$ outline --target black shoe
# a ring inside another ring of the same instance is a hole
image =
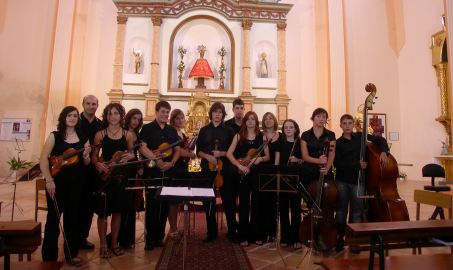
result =
[[[360,254],[360,248],[357,246],[351,246],[350,245],[349,250],[352,254]]]
[[[202,240],[203,243],[208,243],[213,241],[217,239],[217,237],[215,236],[209,236]]]
[[[86,240],[82,242],[79,247],[80,249],[93,250],[95,247],[95,245],[87,240]]]
[[[236,243],[236,244],[241,242],[237,233],[229,233],[228,232],[227,237],[232,243]]]

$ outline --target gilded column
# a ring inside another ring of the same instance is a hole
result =
[[[160,40],[160,35],[162,20],[162,16],[152,16],[151,19],[153,26],[153,37],[151,53],[150,80],[148,93],[145,93],[146,111],[145,120],[150,120],[154,118],[155,106],[159,98],[158,80],[159,68],[159,55],[161,39]]]
[[[243,35],[243,61],[242,84],[243,88],[241,96],[251,96],[250,75],[250,69],[251,71],[250,62],[250,31],[253,24],[253,22],[249,19],[245,19],[242,21]]]
[[[112,88],[109,94],[110,102],[121,102],[123,94],[122,86],[123,82],[123,60],[125,41],[126,25],[128,18],[127,16],[117,16],[117,33],[116,40],[115,55],[113,67],[113,83]]]
[[[278,22],[277,25],[277,39],[278,61],[277,76],[278,80],[277,91],[276,97],[287,98],[286,87],[286,28],[287,24],[284,22]]]

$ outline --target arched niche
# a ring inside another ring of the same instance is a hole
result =
[[[174,91],[187,92],[201,91],[215,93],[234,93],[234,58],[235,52],[234,39],[231,30],[221,21],[215,17],[204,15],[197,15],[186,19],[176,26],[170,38],[169,51],[168,82],[168,92]],[[206,89],[195,88],[196,84],[196,79],[189,79],[189,74],[194,64],[199,57],[197,48],[200,44],[206,46],[206,51],[204,57],[208,62],[214,74],[214,79],[205,80]],[[182,46],[187,51],[183,59],[185,67],[182,77],[183,84],[183,88],[178,88],[178,78],[179,72],[177,69],[181,59],[177,49]],[[219,73],[219,68],[221,64],[221,58],[218,53],[222,46],[226,49],[226,54],[224,58],[225,72],[224,89],[219,89],[220,82]]]

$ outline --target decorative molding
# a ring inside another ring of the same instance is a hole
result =
[[[252,1],[222,0],[180,0],[166,1],[144,0],[139,1],[123,0],[113,0],[118,10],[119,15],[138,17],[148,17],[158,15],[165,17],[178,17],[187,12],[199,8],[203,8],[212,10],[221,14],[230,20],[241,20],[244,18],[248,18],[254,21],[266,21],[270,22],[281,21],[285,21],[288,13],[293,5],[289,4],[285,4],[261,2]]]
[[[278,22],[277,25],[277,30],[280,31],[285,31],[287,26],[286,22]]]
[[[252,20],[248,18],[246,18],[242,20],[242,26],[244,30],[251,30],[251,28],[253,24]]]
[[[162,22],[162,17],[160,16],[151,16],[151,19],[153,26],[161,26]]]
[[[136,86],[148,86],[148,83],[123,83],[123,85]]]
[[[119,15],[117,17],[117,23],[120,24],[126,24],[128,19],[128,18],[127,16]]]

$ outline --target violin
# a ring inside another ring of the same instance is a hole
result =
[[[136,142],[130,149],[117,151],[113,154],[111,159],[105,163],[109,168],[107,172],[101,172],[99,177],[102,181],[106,181],[109,178],[115,167],[123,166],[135,163],[143,162],[144,161],[134,162],[125,162],[123,161],[124,157],[132,151],[142,143],[143,142]]]
[[[185,141],[187,139],[181,139],[171,144],[169,144],[166,142],[163,143],[159,145],[156,149],[152,150],[153,154],[160,159],[168,157],[172,155],[173,153],[173,147],[174,147]],[[151,160],[148,166],[150,168],[152,168],[156,166],[158,164],[153,160]]]
[[[60,173],[62,169],[66,166],[72,166],[78,163],[80,159],[78,155],[86,149],[83,147],[79,149],[71,148],[69,148],[62,153],[61,155],[57,156],[52,156],[48,158],[50,172],[52,177],[54,177]],[[93,145],[92,148],[97,147],[99,147],[99,145]]]
[[[268,145],[271,140],[267,140],[257,148],[250,148],[247,152],[245,157],[237,159],[238,163],[239,163],[243,166],[245,166],[249,168],[251,167],[257,158],[262,152],[267,145]],[[243,174],[242,171],[238,170],[238,173],[242,175]]]
[[[316,250],[329,250],[336,246],[337,238],[337,230],[334,216],[335,210],[335,205],[338,198],[338,189],[334,181],[326,181],[323,173],[320,173],[318,181],[310,184],[308,188],[308,191],[312,198],[316,198],[315,202],[320,208],[315,207],[308,216],[305,216],[299,228],[299,236],[302,243],[309,247],[311,243],[315,244]],[[328,156],[330,146],[330,142],[326,139],[323,149],[323,155]]]
[[[217,158],[217,163],[215,164],[208,162],[210,171],[215,171],[217,172],[214,180],[214,186],[215,188],[219,188],[223,186],[224,180],[222,174],[221,176],[221,172],[223,168],[223,162],[221,159]],[[217,150],[218,150],[219,139],[216,139],[214,149]]]
[[[198,137],[198,135],[194,135],[190,140],[186,140],[186,141],[183,148],[188,151],[191,152],[195,149],[196,144]],[[190,159],[189,157],[183,157],[181,158],[184,163],[188,163]]]

